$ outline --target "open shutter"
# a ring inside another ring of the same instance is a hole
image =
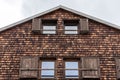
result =
[[[99,78],[99,74],[100,76],[99,71],[99,62],[98,58],[88,57],[84,57],[86,58],[82,58],[82,77],[85,78]]]
[[[117,78],[120,79],[120,58],[117,58],[116,60],[116,64],[117,66],[116,65],[117,71]]]
[[[88,19],[84,18],[79,20],[81,21],[79,22],[80,24],[80,33],[85,34],[89,32]]]
[[[32,32],[39,33],[40,33],[41,23],[41,19],[37,18],[34,18],[32,21]]]
[[[20,78],[37,78],[38,76],[38,57],[34,57],[26,56],[27,57],[23,57],[21,58],[20,67]]]

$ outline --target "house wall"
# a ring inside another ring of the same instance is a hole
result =
[[[32,33],[32,20],[26,22],[4,31],[0,33],[0,80],[18,80],[19,78],[20,58],[20,57],[25,56],[29,56],[27,55],[33,56],[37,56],[49,58],[50,57],[54,57],[63,58],[68,57],[73,58],[77,58],[86,56],[91,57],[89,56],[99,57],[100,61],[100,73],[101,75],[100,80],[116,80],[116,68],[115,57],[119,57],[120,55],[120,30],[115,29],[106,25],[96,22],[92,20],[89,20],[89,26],[90,30],[89,34],[83,35],[84,34],[70,35],[65,35],[63,32],[64,26],[62,20],[65,19],[76,19],[85,18],[77,15],[67,11],[60,9],[42,16],[40,16],[40,18],[51,19],[49,18],[56,19],[57,17],[58,21],[58,34],[54,35],[44,35],[40,34],[36,35]],[[62,73],[59,69],[56,74],[58,75],[58,79],[62,78]],[[59,58],[57,61],[58,64],[62,62],[61,58],[60,60]],[[63,67],[63,65],[60,65],[56,67]]]

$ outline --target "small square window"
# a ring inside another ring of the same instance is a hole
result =
[[[66,62],[65,63],[65,78],[79,78],[78,63],[77,61],[72,62],[68,61]]]
[[[78,25],[79,21],[77,20],[65,20],[64,23],[65,27],[64,30],[65,28],[64,33],[67,34],[78,34]]]
[[[55,20],[43,20],[42,23],[42,34],[56,34],[57,27],[56,24],[57,26],[57,21]]]
[[[41,72],[41,78],[54,78],[54,71],[55,67],[53,66],[55,66],[55,62],[51,61],[42,61]]]

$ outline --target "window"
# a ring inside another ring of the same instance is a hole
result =
[[[41,69],[41,78],[54,78],[54,77],[55,71],[54,73],[55,69],[54,71],[55,67],[55,62],[51,61],[42,61],[42,62],[41,66],[42,64]]]
[[[38,33],[45,34],[56,34],[57,32],[57,28],[58,30],[57,25],[57,18],[56,20],[54,19],[45,19],[35,18],[33,19],[32,20],[32,32],[36,33],[34,34],[40,34]],[[89,31],[89,23],[87,18],[80,18],[82,19],[74,20],[68,20],[70,19],[62,21],[64,22],[64,34],[79,34],[79,33],[83,34],[87,34]]]
[[[44,24],[43,29],[43,34],[56,34],[56,26],[45,26]]]
[[[88,79],[92,79],[99,80],[100,75],[99,72],[99,66],[98,68],[99,64],[98,60],[99,62],[98,58],[92,57],[82,57],[84,58],[76,59],[77,58],[73,59],[65,59],[65,78],[74,78],[72,79],[76,78],[74,79],[78,78],[79,80],[79,78]]]
[[[65,34],[78,34],[78,30],[77,32],[78,29],[78,26],[65,26]]]
[[[64,25],[64,33],[67,34],[78,34],[78,27],[79,21],[77,20],[65,20],[64,23],[65,27]]]
[[[85,80],[90,79],[99,80],[100,75],[99,68],[99,59],[95,57],[85,57],[81,58],[67,59],[69,58],[65,59],[61,59],[64,61],[60,61],[60,63],[55,64],[55,58],[49,59],[40,58],[40,59],[37,57],[25,56],[27,57],[22,57],[20,63],[20,79],[24,80],[26,79],[30,79],[30,80],[42,78],[43,79],[53,79],[57,77],[55,74],[56,70],[57,67],[57,71],[61,71],[59,72],[62,73],[63,73],[64,70],[64,73],[63,75],[65,79],[81,79]],[[119,78],[119,72],[120,68],[119,67],[120,59],[118,59],[117,62],[117,66],[118,72],[117,70],[118,76],[118,80]],[[64,64],[64,68],[63,66]],[[59,76],[59,74],[57,75]],[[61,76],[62,74],[60,74]]]
[[[57,20],[42,20],[42,34],[56,34],[57,26],[56,27],[57,23]]]
[[[78,78],[79,77],[78,66],[78,62],[76,61],[70,62],[72,61],[66,61],[65,64],[65,78]]]

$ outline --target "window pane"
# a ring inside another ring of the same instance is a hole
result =
[[[78,78],[78,70],[66,70],[65,73],[65,77],[68,78]]]
[[[42,61],[42,64],[41,69],[42,67],[41,73],[41,77],[44,78],[53,78],[54,76],[54,67],[55,69],[54,65],[55,67],[55,62],[51,61],[47,62],[49,61]],[[52,69],[52,70],[51,71],[51,69]]]
[[[56,26],[43,26],[43,30],[56,30]]]
[[[78,34],[78,31],[65,31],[65,34]]]
[[[65,30],[77,30],[77,26],[65,26]]]
[[[44,78],[54,78],[54,70],[42,70],[41,73],[41,77]]]
[[[78,69],[78,62],[65,62],[65,65],[66,69]]]
[[[66,63],[65,61],[65,70],[66,68],[65,73],[66,78],[78,78],[78,75],[79,73],[77,69],[78,69],[78,62],[74,61],[74,62],[67,61]],[[69,71],[69,69],[70,69],[70,70]],[[75,69],[76,69],[76,70],[75,71]]]
[[[43,31],[43,34],[56,34],[56,31]]]
[[[51,61],[49,62],[45,61],[47,62],[43,61],[42,64],[42,69],[54,69],[54,65],[56,63]]]

